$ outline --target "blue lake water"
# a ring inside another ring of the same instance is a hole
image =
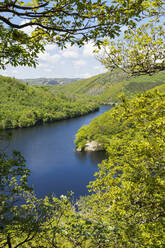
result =
[[[98,170],[97,165],[99,163],[105,158],[105,152],[76,152],[74,143],[75,135],[80,127],[90,123],[92,119],[109,110],[110,106],[101,106],[99,111],[80,117],[68,120],[61,121],[36,127],[12,130],[13,137],[8,149],[8,154],[14,149],[20,151],[26,160],[27,167],[31,170],[31,174],[29,178],[29,184],[33,185],[35,192],[38,197],[43,197],[49,193],[53,193],[58,197],[63,194],[64,195],[71,189],[74,193],[76,199],[81,195],[87,195],[88,191],[86,187],[90,181],[94,179],[94,173]]]

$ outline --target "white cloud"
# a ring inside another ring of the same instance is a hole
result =
[[[104,66],[100,65],[95,66],[93,68],[93,72],[94,70],[95,74],[99,74],[107,72],[107,70]]]
[[[44,71],[47,72],[51,73],[52,72],[52,68],[44,68]]]
[[[59,62],[59,60],[61,56],[58,54],[51,55],[47,52],[43,53],[40,53],[39,56],[39,60],[49,64],[53,64],[51,63],[55,64],[58,60]]]
[[[0,74],[3,76],[10,76],[8,72],[3,70],[2,69]]]
[[[96,48],[96,46],[93,46],[95,45],[91,42],[90,42],[86,44],[85,44],[83,48],[83,56],[87,57],[92,56],[93,58],[94,55],[93,50],[97,49]]]
[[[72,46],[69,46],[65,49],[60,51],[60,53],[63,57],[73,59],[78,58],[79,54],[79,52],[78,47],[74,46],[70,47]]]
[[[73,65],[77,67],[81,67],[86,65],[86,61],[82,60],[75,60],[77,61],[73,61]]]
[[[14,74],[19,74],[18,70],[15,69],[11,71],[13,75]]]
[[[35,27],[33,26],[27,26],[21,29],[23,32],[24,32],[29,35],[34,31]],[[24,20],[20,23],[21,25],[29,22],[28,20]]]
[[[55,44],[48,44],[45,46],[45,50],[48,51],[55,51],[57,47],[57,45]]]
[[[36,66],[39,68],[44,68],[45,66],[46,65],[42,63],[38,63],[40,64]]]
[[[0,71],[0,74],[13,77],[19,78],[23,78],[54,77],[73,77],[86,78],[98,74],[105,72],[105,68],[96,60],[95,55],[91,54],[94,48],[92,42],[85,45],[85,47],[79,48],[76,46],[68,46],[66,49],[62,50],[59,49],[56,44],[50,44],[45,46],[45,52],[39,54],[38,64],[36,68],[22,67],[13,68],[12,66],[7,66],[6,71]]]
[[[79,74],[80,79],[81,78],[85,78],[92,77],[94,75],[91,73],[86,73],[82,74]]]

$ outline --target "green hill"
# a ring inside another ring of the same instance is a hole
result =
[[[150,90],[143,93],[137,94],[137,96],[132,98],[133,99],[128,99],[122,96],[121,98],[121,102],[118,106],[103,114],[95,119],[87,126],[82,126],[76,136],[75,142],[78,149],[83,150],[86,146],[86,144],[92,141],[96,141],[99,145],[99,149],[105,150],[109,147],[112,137],[116,135],[117,133],[121,133],[125,131],[127,132],[131,127],[135,128],[131,122],[136,121],[130,118],[136,118],[136,112],[140,117],[138,118],[143,118],[143,114],[146,119],[147,114],[148,115],[150,110],[151,115],[155,116],[154,118],[156,119],[156,116],[159,115],[159,110],[158,106],[161,105],[162,110],[164,108],[163,104],[165,100],[165,84],[162,85]],[[150,124],[150,120],[149,116],[148,116],[149,119],[142,124],[146,126]],[[126,113],[124,119],[120,118],[123,114]]]
[[[0,128],[4,129],[11,128],[33,126],[37,124],[41,124],[47,122],[51,122],[57,120],[70,118],[88,113],[98,108],[98,104],[111,104],[119,101],[118,96],[123,93],[129,98],[131,98],[140,92],[162,85],[162,90],[165,82],[165,71],[149,76],[142,76],[129,78],[126,74],[120,71],[117,71],[112,73],[109,72],[65,85],[56,86],[40,86],[36,87],[27,85],[15,79],[0,76]]]
[[[59,90],[62,92],[72,92],[72,94],[83,94],[91,96],[95,96],[100,103],[108,104],[109,103],[114,103],[119,101],[118,96],[119,94],[124,93],[127,97],[131,98],[131,97],[135,96],[136,93],[145,91],[162,84],[165,83],[165,71],[157,73],[151,76],[147,75],[135,77],[128,77],[124,72],[120,71],[116,71],[114,72],[109,72],[102,74],[86,79],[75,82],[77,83],[72,83],[68,85],[60,86],[59,85]]]
[[[89,97],[69,98],[63,94],[58,94],[54,95],[50,90],[49,87],[35,87],[26,85],[19,81],[11,78],[7,77],[0,76],[0,128],[4,129],[20,127],[26,127],[53,121],[70,118],[82,115],[95,110],[98,108],[98,104],[96,103]]]

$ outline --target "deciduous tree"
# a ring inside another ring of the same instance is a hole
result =
[[[135,30],[129,29],[125,32],[124,37],[115,41],[105,41],[103,47],[103,51],[99,55],[99,51],[96,51],[98,60],[107,68],[112,71],[113,70],[119,68],[128,73],[132,75],[151,74],[160,71],[165,70],[165,34],[164,25],[159,23],[150,22],[146,24],[143,24]]]
[[[10,64],[14,66],[21,65],[35,66],[37,62],[37,55],[40,51],[44,51],[44,44],[48,42],[56,43],[58,46],[63,47],[68,43],[80,46],[92,39],[98,46],[101,42],[103,37],[108,36],[112,38],[120,34],[120,29],[122,25],[134,25],[136,21],[142,18],[142,11],[146,15],[148,15],[148,8],[151,14],[159,13],[159,10],[162,5],[163,1],[154,0],[150,1],[146,0],[131,1],[127,0],[123,1],[119,0],[110,1],[94,0],[96,1],[86,0],[81,1],[79,0],[57,0],[36,0],[32,1],[8,0],[3,0],[0,4],[0,68],[5,68],[6,64]],[[31,28],[31,32],[26,32],[26,28]]]

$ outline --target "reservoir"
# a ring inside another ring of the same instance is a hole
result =
[[[75,200],[82,195],[87,195],[88,191],[86,187],[90,181],[94,179],[94,174],[98,169],[97,164],[101,162],[105,157],[105,152],[76,152],[74,143],[75,135],[81,126],[89,124],[91,120],[110,109],[110,106],[101,106],[99,111],[81,117],[60,121],[57,122],[29,128],[18,129],[12,130],[13,139],[7,149],[9,154],[13,149],[20,151],[25,158],[27,167],[31,170],[31,174],[29,177],[29,184],[33,186],[37,197],[43,197],[48,194],[53,193],[58,197],[63,194],[64,196],[69,191],[73,191]]]

